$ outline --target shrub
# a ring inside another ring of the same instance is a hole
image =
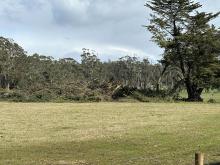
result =
[[[150,102],[148,98],[139,92],[137,91],[135,91],[132,95],[133,98],[141,102]]]
[[[31,93],[28,97],[27,101],[36,102],[45,102],[53,100],[55,98],[54,94],[50,91],[45,89],[46,90],[42,90]]]
[[[216,100],[214,99],[210,99],[209,98],[208,103],[216,103]]]
[[[20,102],[26,99],[26,95],[20,91],[14,91],[10,90],[12,91],[1,90],[0,93],[0,99],[2,100],[6,100]]]
[[[113,99],[117,99],[131,95],[132,95],[132,93],[137,89],[133,88],[131,88],[126,86],[124,87],[120,87],[113,92],[112,97]]]

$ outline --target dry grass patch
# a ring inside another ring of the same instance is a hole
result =
[[[200,148],[208,154],[208,162],[213,161],[220,160],[220,156],[216,156],[220,151],[220,128],[220,104],[166,103],[155,104],[151,103],[102,103],[80,104],[32,103],[0,103],[0,119],[1,123],[0,138],[0,164],[24,165],[53,164],[107,164],[144,164],[155,165],[162,164],[166,165],[175,164],[183,165],[192,163],[194,152]]]

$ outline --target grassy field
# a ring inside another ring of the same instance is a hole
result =
[[[80,104],[42,103],[0,103],[0,120],[1,124],[0,135],[0,165],[91,165],[89,164],[111,165],[193,165],[194,153],[199,150],[206,153],[206,164],[220,161],[220,104],[204,104],[182,103],[161,103],[157,104],[151,103],[102,103]]]
[[[207,101],[211,99],[213,99],[218,103],[220,103],[220,92],[218,91],[213,91],[211,92],[205,92],[202,94],[202,98],[203,97],[205,101]]]
[[[208,102],[209,100],[213,100],[217,103],[220,103],[220,91],[216,90],[211,90],[213,91],[207,91],[209,92],[205,91],[202,93],[202,97],[204,100],[204,102]],[[180,94],[181,97],[186,98],[187,98],[187,92],[186,91],[182,91]]]

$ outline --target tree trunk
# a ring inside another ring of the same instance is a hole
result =
[[[196,102],[202,102],[203,100],[201,97],[201,95],[204,89],[202,88],[200,88],[196,85],[192,83],[188,80],[187,79],[185,83],[186,85],[188,96],[188,97],[187,101]]]
[[[159,93],[160,91],[160,80],[159,80],[156,85],[156,92]]]
[[[6,89],[9,93],[10,89],[10,83],[8,81],[6,88]]]

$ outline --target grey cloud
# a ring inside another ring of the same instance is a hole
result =
[[[56,0],[52,2],[52,9],[55,20],[58,26],[68,26],[74,32],[68,37],[75,37],[92,42],[95,38],[96,42],[103,43],[119,44],[121,46],[127,46],[132,47],[135,42],[137,47],[143,49],[146,45],[147,40],[146,39],[147,31],[141,26],[147,22],[146,15],[147,17],[147,10],[144,6],[145,2],[144,0],[135,1],[131,0],[114,0],[110,1],[96,0],[91,1],[85,0],[80,1],[81,3],[81,10],[75,9],[74,2],[70,5],[66,2],[62,4],[60,0]],[[75,1],[75,4],[79,3],[79,1]]]
[[[89,27],[96,26],[100,24],[109,24],[109,23],[113,24],[131,19],[136,18],[142,14],[143,14],[143,9],[141,10],[136,10],[139,8],[143,8],[144,2],[144,0],[135,1],[131,0],[113,0],[109,1],[99,0],[80,0],[82,1],[76,0],[66,0],[65,2],[58,0],[52,0],[54,1],[50,1],[52,6],[52,10],[54,17],[55,22],[59,25],[67,25],[72,26],[75,28],[85,26]]]
[[[78,58],[78,54],[80,54],[81,49],[85,47],[96,50],[99,54],[101,58],[106,60],[110,58],[114,59],[120,56],[128,54],[138,54],[140,57],[147,56],[155,60],[160,58],[161,51],[155,44],[150,41],[151,35],[142,25],[147,24],[149,16],[149,10],[144,7],[146,0],[18,0],[14,1],[10,0],[0,0],[0,30],[4,36],[13,38],[31,53],[38,52],[42,54],[51,55],[57,57],[56,58],[70,56]],[[220,8],[220,0],[200,0],[201,3],[205,5],[204,10],[214,12],[218,11]],[[215,23],[220,25],[220,19],[216,19]]]

